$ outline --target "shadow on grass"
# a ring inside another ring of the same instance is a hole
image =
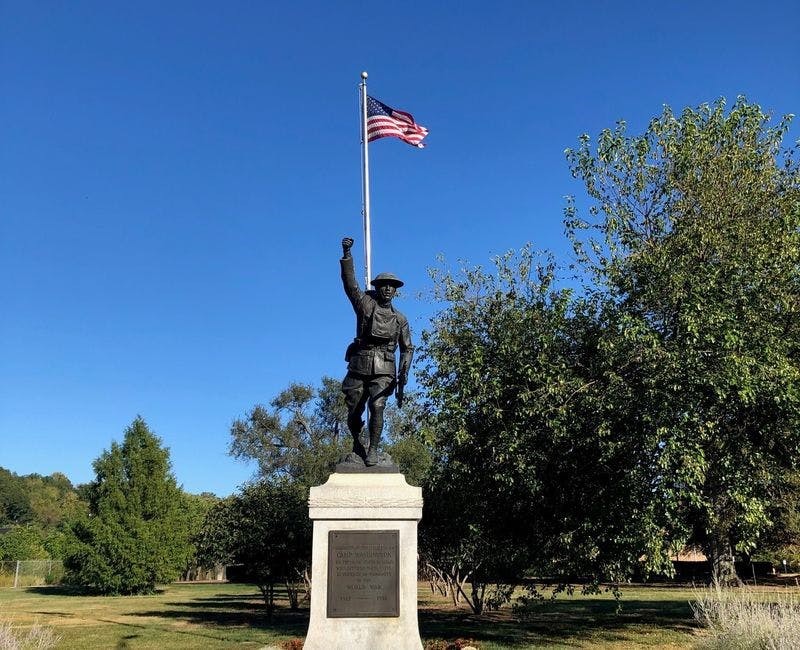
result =
[[[33,586],[24,588],[24,592],[45,596],[90,596],[95,594],[89,590],[78,586],[56,585],[48,586]]]
[[[180,622],[202,626],[212,629],[246,627],[288,636],[304,636],[308,626],[309,612],[307,608],[293,611],[287,607],[285,595],[281,590],[277,590],[278,603],[272,617],[269,617],[261,594],[256,590],[251,594],[220,594],[192,597],[186,599],[170,598],[166,602],[158,600],[153,602],[152,609],[145,611],[138,610],[141,600],[130,601],[136,605],[128,611],[117,611],[119,616],[150,617],[158,627],[157,621]],[[29,587],[26,591],[46,596],[97,596],[93,591],[70,586],[50,586],[46,587]],[[98,621],[133,628],[147,629],[148,625],[117,619]],[[197,630],[185,631],[170,629],[176,633],[183,633],[202,638],[203,633]],[[74,617],[72,612],[41,612],[51,616]],[[165,593],[162,589],[156,595]]]
[[[163,625],[163,619],[173,618],[183,621],[191,620],[179,615],[172,618],[170,611],[160,611],[158,612],[135,612],[135,616],[155,616],[162,621],[162,626],[155,622],[145,624],[141,623],[122,621],[118,619],[107,619],[97,618],[98,622],[118,627],[141,630],[143,634],[132,634],[126,636],[117,644],[117,648],[125,648],[129,647],[124,640],[138,638],[146,635],[151,636],[163,632],[183,636],[190,640],[182,647],[193,648],[202,647],[203,639],[218,641],[230,640],[232,644],[238,643],[238,640],[232,639],[226,632],[236,627],[241,627],[245,625],[232,622],[222,622],[219,627],[215,627],[211,621],[204,619],[196,621],[205,627],[190,629],[177,629],[171,626]],[[290,635],[295,633],[291,628],[284,629],[269,625],[258,625],[248,620],[247,625],[248,629],[255,629],[268,630],[274,633]]]
[[[106,594],[86,587],[66,585],[50,585],[46,586],[32,586],[23,588],[25,592],[44,596],[91,596],[104,597],[115,596],[112,594]],[[165,593],[165,589],[161,588],[157,588],[150,594],[146,594],[157,596]],[[131,594],[129,594],[117,594],[123,596]]]
[[[252,595],[241,594],[202,596],[185,600],[164,602],[161,608],[148,611],[137,611],[135,616],[167,619],[216,628],[229,627],[250,627],[290,636],[304,636],[308,626],[309,609],[290,610],[284,603],[278,603],[272,617],[269,616],[263,599],[258,592]]]
[[[187,611],[198,610],[218,610],[223,609],[258,612],[266,612],[264,601],[258,596],[251,598],[240,595],[236,597],[228,599],[217,599],[213,598],[205,599],[194,599],[190,601],[185,601],[163,602],[164,607],[187,608]]]
[[[617,603],[613,601],[579,600],[558,599],[534,604],[527,609],[524,620],[516,620],[508,610],[488,613],[479,618],[465,611],[433,609],[420,611],[420,627],[423,638],[451,639],[461,637],[504,645],[528,647],[533,644],[585,645],[586,640],[608,642],[630,640],[631,635],[650,630],[666,633],[690,634],[696,628],[689,604],[674,600],[622,600],[622,610],[617,614]]]
[[[245,626],[288,634],[304,635],[307,629],[309,616],[308,610],[301,610],[294,612],[284,609],[277,609],[271,619],[263,609],[256,611],[233,610],[225,611],[218,609],[163,609],[148,611],[136,611],[135,616],[178,620],[183,622],[213,627],[241,627]]]
[[[254,590],[252,594],[221,594],[210,596],[193,598],[193,601],[200,603],[218,603],[223,604],[236,601],[241,601],[242,599],[253,600],[263,603],[263,598],[257,590]]]

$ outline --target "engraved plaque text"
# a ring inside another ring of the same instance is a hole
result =
[[[327,616],[331,618],[344,617],[399,617],[399,530],[377,531],[329,530]]]

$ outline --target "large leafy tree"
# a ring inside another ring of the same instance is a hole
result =
[[[800,173],[796,148],[782,149],[791,117],[774,122],[759,107],[740,98],[729,109],[723,100],[675,115],[668,107],[639,136],[629,136],[624,123],[602,132],[595,144],[587,135],[567,155],[573,175],[584,182],[590,203],[588,214],[579,212],[574,201],[567,206],[567,224],[584,278],[594,285],[589,292],[612,305],[618,327],[607,335],[625,345],[619,363],[629,366],[636,390],[635,403],[617,406],[641,419],[645,437],[658,436],[661,477],[657,497],[663,501],[675,525],[703,547],[713,564],[716,579],[733,580],[733,552],[751,550],[769,524],[768,505],[788,466],[797,462],[800,439]]]
[[[249,579],[261,589],[269,616],[273,614],[275,585],[283,581],[290,596],[292,607],[298,607],[298,580],[308,577],[311,548],[311,531],[307,508],[308,488],[325,482],[334,463],[351,448],[352,442],[346,426],[347,413],[339,383],[331,377],[323,377],[319,387],[293,382],[267,405],[259,404],[232,424],[229,452],[234,458],[257,463],[258,470],[253,482],[244,486],[239,493],[221,502],[208,512],[197,540],[198,558],[201,564],[242,564]]]
[[[131,594],[152,592],[157,584],[173,580],[185,566],[191,553],[189,512],[184,495],[172,474],[168,451],[151,431],[141,417],[137,417],[125,431],[122,444],[115,442],[94,461],[95,479],[87,490],[89,497],[89,516],[74,523],[72,529],[74,537],[65,560],[68,581],[108,594]]]
[[[308,518],[306,489],[300,484],[281,479],[272,482],[262,481],[244,486],[240,493],[218,503],[208,512],[205,524],[197,539],[198,559],[205,564],[240,564],[244,566],[245,577],[260,588],[264,599],[270,617],[275,609],[275,585],[285,583],[293,609],[298,606],[298,584],[307,573],[311,552],[311,523]]]
[[[258,475],[267,480],[286,479],[309,486],[324,482],[330,471],[330,466],[352,445],[346,425],[346,407],[337,382],[329,377],[323,377],[319,388],[304,384],[292,383],[272,400],[268,406],[258,404],[243,418],[235,420],[231,428],[230,454],[238,459],[254,461],[258,464]]]
[[[669,552],[689,540],[703,545],[719,580],[733,579],[733,550],[748,551],[769,528],[769,506],[798,457],[800,404],[798,356],[800,231],[799,178],[795,152],[780,150],[789,119],[774,125],[759,108],[741,99],[728,111],[723,102],[674,116],[668,108],[638,137],[628,137],[624,123],[602,133],[596,144],[584,135],[578,149],[567,151],[573,175],[585,181],[591,204],[582,219],[573,200],[567,205],[566,226],[576,250],[575,277],[568,285],[556,279],[556,264],[525,251],[519,259],[501,258],[491,273],[478,268],[437,275],[436,286],[444,307],[424,335],[424,385],[434,414],[436,461],[429,485],[421,545],[428,558],[460,579],[469,574],[478,609],[487,583],[507,580],[526,565],[568,581],[577,575],[611,580],[627,577],[643,558],[645,570],[669,570]]]
[[[657,489],[656,440],[640,437],[641,426],[615,405],[632,401],[627,366],[619,362],[620,351],[604,340],[605,332],[619,327],[604,301],[576,300],[571,291],[555,287],[555,263],[526,249],[518,256],[500,257],[492,273],[476,268],[436,275],[437,294],[444,306],[423,336],[423,370],[420,377],[432,408],[435,462],[429,479],[422,530],[422,550],[431,567],[459,589],[476,613],[504,596],[499,585],[517,580],[525,569],[534,568],[539,575],[556,575],[564,585],[578,576],[601,580],[619,580],[629,575],[646,549],[648,569],[662,569],[666,561],[669,538],[663,536],[665,518],[650,496]],[[458,584],[470,583],[470,594]]]
[[[189,537],[192,549],[187,564],[183,570],[183,579],[190,580],[197,579],[205,571],[216,568],[216,562],[211,565],[205,565],[200,560],[197,547],[198,538],[201,534],[207,516],[222,500],[213,493],[204,492],[200,494],[184,493],[184,501],[186,508],[185,516],[189,531]]]
[[[432,468],[433,463],[432,448],[433,435],[430,415],[419,393],[415,391],[405,394],[402,407],[398,408],[395,402],[390,402],[385,410],[384,444],[391,457],[398,466],[409,484],[422,487]]]

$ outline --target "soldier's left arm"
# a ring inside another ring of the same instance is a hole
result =
[[[398,342],[400,353],[399,371],[398,376],[398,381],[404,385],[407,381],[408,375],[413,357],[414,348],[412,342],[410,328],[407,319],[403,317],[400,324],[400,330]]]

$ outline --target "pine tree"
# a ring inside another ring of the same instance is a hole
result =
[[[95,479],[89,488],[89,516],[73,524],[74,539],[64,561],[69,581],[106,594],[137,594],[154,592],[156,584],[174,580],[188,560],[192,550],[189,540],[190,532],[184,495],[171,471],[169,452],[140,416],[125,430],[123,444],[115,442],[94,461]]]

